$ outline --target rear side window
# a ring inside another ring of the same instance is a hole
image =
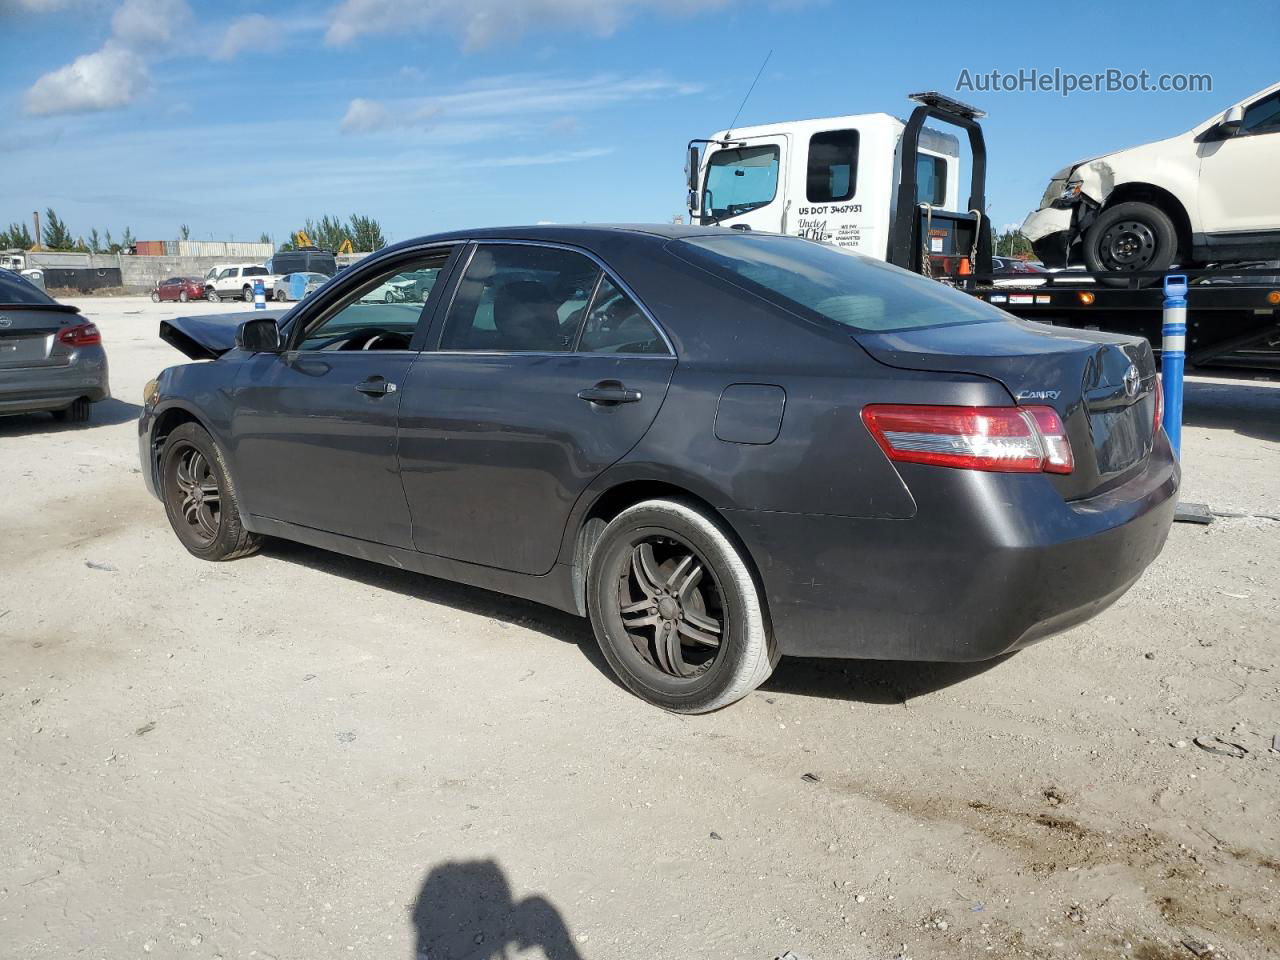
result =
[[[252,276],[266,276],[268,272],[265,267],[248,267],[243,270],[242,275],[247,277]]]
[[[668,247],[677,255],[797,315],[821,322],[834,323],[858,332],[879,332],[1007,320],[1007,315],[976,298],[920,276],[837,247],[792,237],[742,235],[678,241]]]
[[[9,304],[13,305],[22,304],[52,304],[56,302],[33,284],[24,279],[20,276],[7,271],[0,271],[0,304]]]
[[[533,245],[495,244],[477,248],[457,289],[442,332],[440,349],[500,352],[558,352],[571,350],[600,272],[592,260],[571,250]]]
[[[630,354],[668,354],[668,348],[655,327],[635,302],[606,276],[600,282],[585,320],[578,347],[580,352]]]
[[[855,195],[859,137],[857,130],[824,131],[811,137],[809,146],[806,195],[809,201],[815,203],[842,202],[851,199]]]

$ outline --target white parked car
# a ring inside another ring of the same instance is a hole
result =
[[[280,302],[303,299],[318,289],[331,278],[326,274],[315,272],[294,272],[282,276],[275,282],[273,291],[268,291],[268,297]]]
[[[1028,216],[1021,229],[1048,268],[1083,262],[1092,271],[1163,271],[1176,262],[1185,267],[1214,263],[1271,259],[1280,255],[1280,82],[1249,97],[1180,135],[1075,163],[1054,174],[1039,208]]]
[[[204,281],[206,297],[210,302],[217,302],[222,299],[242,299],[246,302],[252,302],[254,298],[254,283],[262,280],[265,296],[269,298],[280,277],[270,274],[265,265],[257,264],[239,264],[235,265],[216,266],[207,273]]]

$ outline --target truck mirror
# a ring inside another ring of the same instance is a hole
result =
[[[698,188],[700,161],[699,149],[694,145],[690,145],[688,149],[688,190],[696,196]]]

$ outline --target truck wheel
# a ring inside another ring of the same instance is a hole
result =
[[[220,298],[217,292],[214,288],[211,287],[206,289],[206,297],[209,302],[216,303],[220,302]]]
[[[245,303],[249,303],[253,302],[254,298],[253,288],[247,285],[242,288],[242,297]]]
[[[1173,222],[1164,211],[1148,203],[1133,201],[1118,204],[1102,213],[1088,231],[1084,239],[1084,255],[1088,268],[1094,272],[1165,271],[1172,264],[1177,253],[1177,234]],[[1117,278],[1102,281],[1108,286],[1127,287],[1127,281]],[[1140,286],[1145,287],[1157,282],[1157,278],[1144,278],[1138,281]]]
[[[642,699],[673,712],[695,714],[716,710],[743,697],[769,677],[779,657],[759,591],[744,556],[717,520],[683,502],[662,499],[645,501],[623,511],[605,527],[587,563],[587,602],[589,617],[603,653],[621,682]]]

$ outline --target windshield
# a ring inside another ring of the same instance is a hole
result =
[[[778,146],[764,145],[720,150],[712,153],[708,165],[703,198],[703,214],[719,219],[739,215],[769,204],[774,199],[777,190],[780,152]]]
[[[676,241],[669,248],[680,257],[801,316],[834,322],[859,332],[885,332],[928,327],[1007,320],[1005,313],[975,298],[928,279],[841,248],[793,237],[760,235],[733,235],[727,231],[725,236]]]
[[[18,275],[7,270],[0,270],[0,304],[13,305],[47,305],[57,303],[32,283]]]

